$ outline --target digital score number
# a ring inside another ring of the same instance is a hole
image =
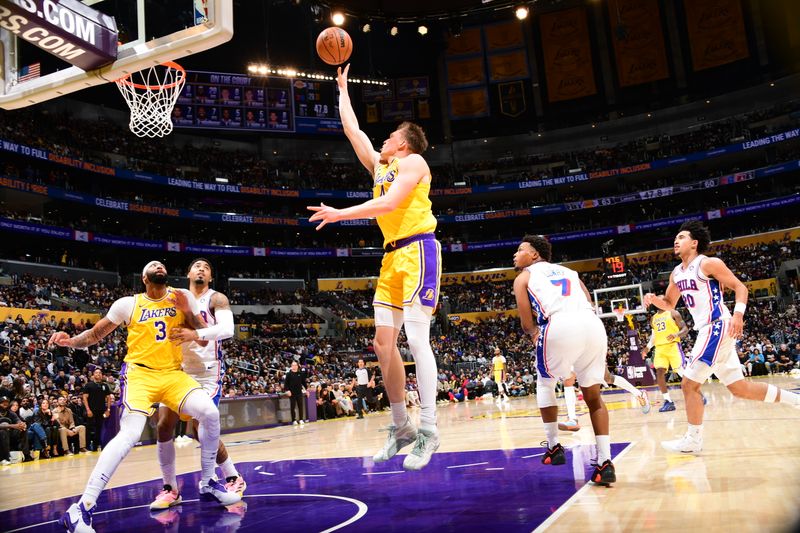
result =
[[[627,259],[625,255],[615,255],[613,256],[608,256],[604,257],[604,271],[607,278],[612,279],[626,277],[628,271],[627,266]]]

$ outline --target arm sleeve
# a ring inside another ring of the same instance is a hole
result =
[[[200,340],[224,340],[232,337],[234,333],[234,320],[232,311],[228,309],[216,310],[215,316],[217,321],[216,325],[198,330],[197,329],[197,334]]]
[[[113,303],[106,316],[112,323],[119,325],[123,324],[127,325],[133,311],[135,299],[132,295],[118,299]]]

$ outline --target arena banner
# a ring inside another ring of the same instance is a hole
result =
[[[516,20],[501,23],[484,25],[483,28],[488,52],[512,48],[522,48],[525,46],[522,28],[522,25]]]
[[[459,119],[483,117],[489,115],[489,106],[487,89],[483,87],[469,89],[453,90],[449,91],[450,115],[451,119]]]
[[[668,78],[669,74],[664,38],[659,9],[658,0],[609,0],[608,7],[611,30],[611,39],[614,46],[619,85],[623,87],[647,83]]]
[[[700,71],[747,58],[749,54],[747,35],[745,28],[741,0],[705,0],[701,2],[694,0],[684,0],[687,27],[692,54],[693,70]]]
[[[593,95],[597,92],[595,83],[586,10],[582,7],[541,14],[539,18],[540,29],[548,96],[549,102],[558,102]]]
[[[446,51],[446,56],[454,56],[480,54],[483,50],[480,27],[470,27],[463,29],[460,35],[456,36],[452,35],[448,36]]]
[[[470,312],[453,314],[449,314],[448,317],[449,321],[453,324],[460,324],[464,322],[478,323],[487,320],[503,317],[519,317],[517,309],[512,310],[479,312]]]
[[[51,162],[103,175],[130,180],[208,192],[223,192],[278,197],[325,199],[337,198],[352,199],[369,199],[372,195],[371,191],[315,190],[305,189],[297,190],[264,188],[201,182],[185,179],[173,178],[100,165],[61,155],[0,138],[0,150],[32,158]],[[800,136],[800,127],[763,137],[708,150],[631,166],[579,174],[489,185],[432,189],[431,196],[450,196],[480,194],[573,184],[595,179],[625,175],[652,170],[674,167],[783,142]],[[763,171],[775,173],[800,167],[795,161],[768,167]],[[757,172],[757,176],[768,175]],[[352,221],[354,225],[360,221]]]
[[[5,320],[9,317],[16,319],[20,315],[27,324],[34,316],[48,320],[52,317],[57,321],[71,319],[73,323],[78,324],[82,320],[94,323],[100,320],[101,315],[94,313],[88,313],[76,312],[29,309],[10,307],[4,307],[0,306],[0,320]]]
[[[457,87],[465,87],[479,85],[485,83],[484,57],[477,57],[447,61],[446,65],[447,77],[447,85],[452,88]]]
[[[517,80],[529,77],[527,57],[524,49],[495,54],[488,56],[489,70],[489,77],[491,82],[499,82]]]

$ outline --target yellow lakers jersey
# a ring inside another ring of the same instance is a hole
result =
[[[168,286],[166,295],[158,300],[152,300],[144,293],[135,295],[134,307],[128,326],[127,344],[128,352],[125,358],[125,363],[137,363],[156,370],[181,369],[182,355],[181,346],[170,341],[169,336],[170,330],[181,325],[185,322],[184,314],[176,308],[174,300],[174,289]]]
[[[672,317],[670,311],[662,311],[655,314],[651,319],[651,326],[654,333],[654,345],[659,346],[679,342],[677,335],[680,330],[675,321]],[[668,341],[667,338],[670,335],[675,335],[676,339],[672,341]]]
[[[377,221],[384,237],[384,246],[404,238],[423,233],[431,233],[435,231],[437,222],[431,210],[431,202],[429,198],[430,188],[430,183],[418,183],[406,198],[391,212],[377,217]],[[378,198],[386,194],[391,187],[399,171],[400,159],[395,158],[388,164],[378,166],[375,172],[373,190],[373,197]]]

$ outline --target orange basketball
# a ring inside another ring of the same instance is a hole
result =
[[[352,52],[353,46],[351,38],[347,32],[341,28],[337,27],[329,27],[322,31],[319,35],[316,42],[316,49],[319,57],[326,63],[330,65],[338,65],[343,63],[348,60]]]

